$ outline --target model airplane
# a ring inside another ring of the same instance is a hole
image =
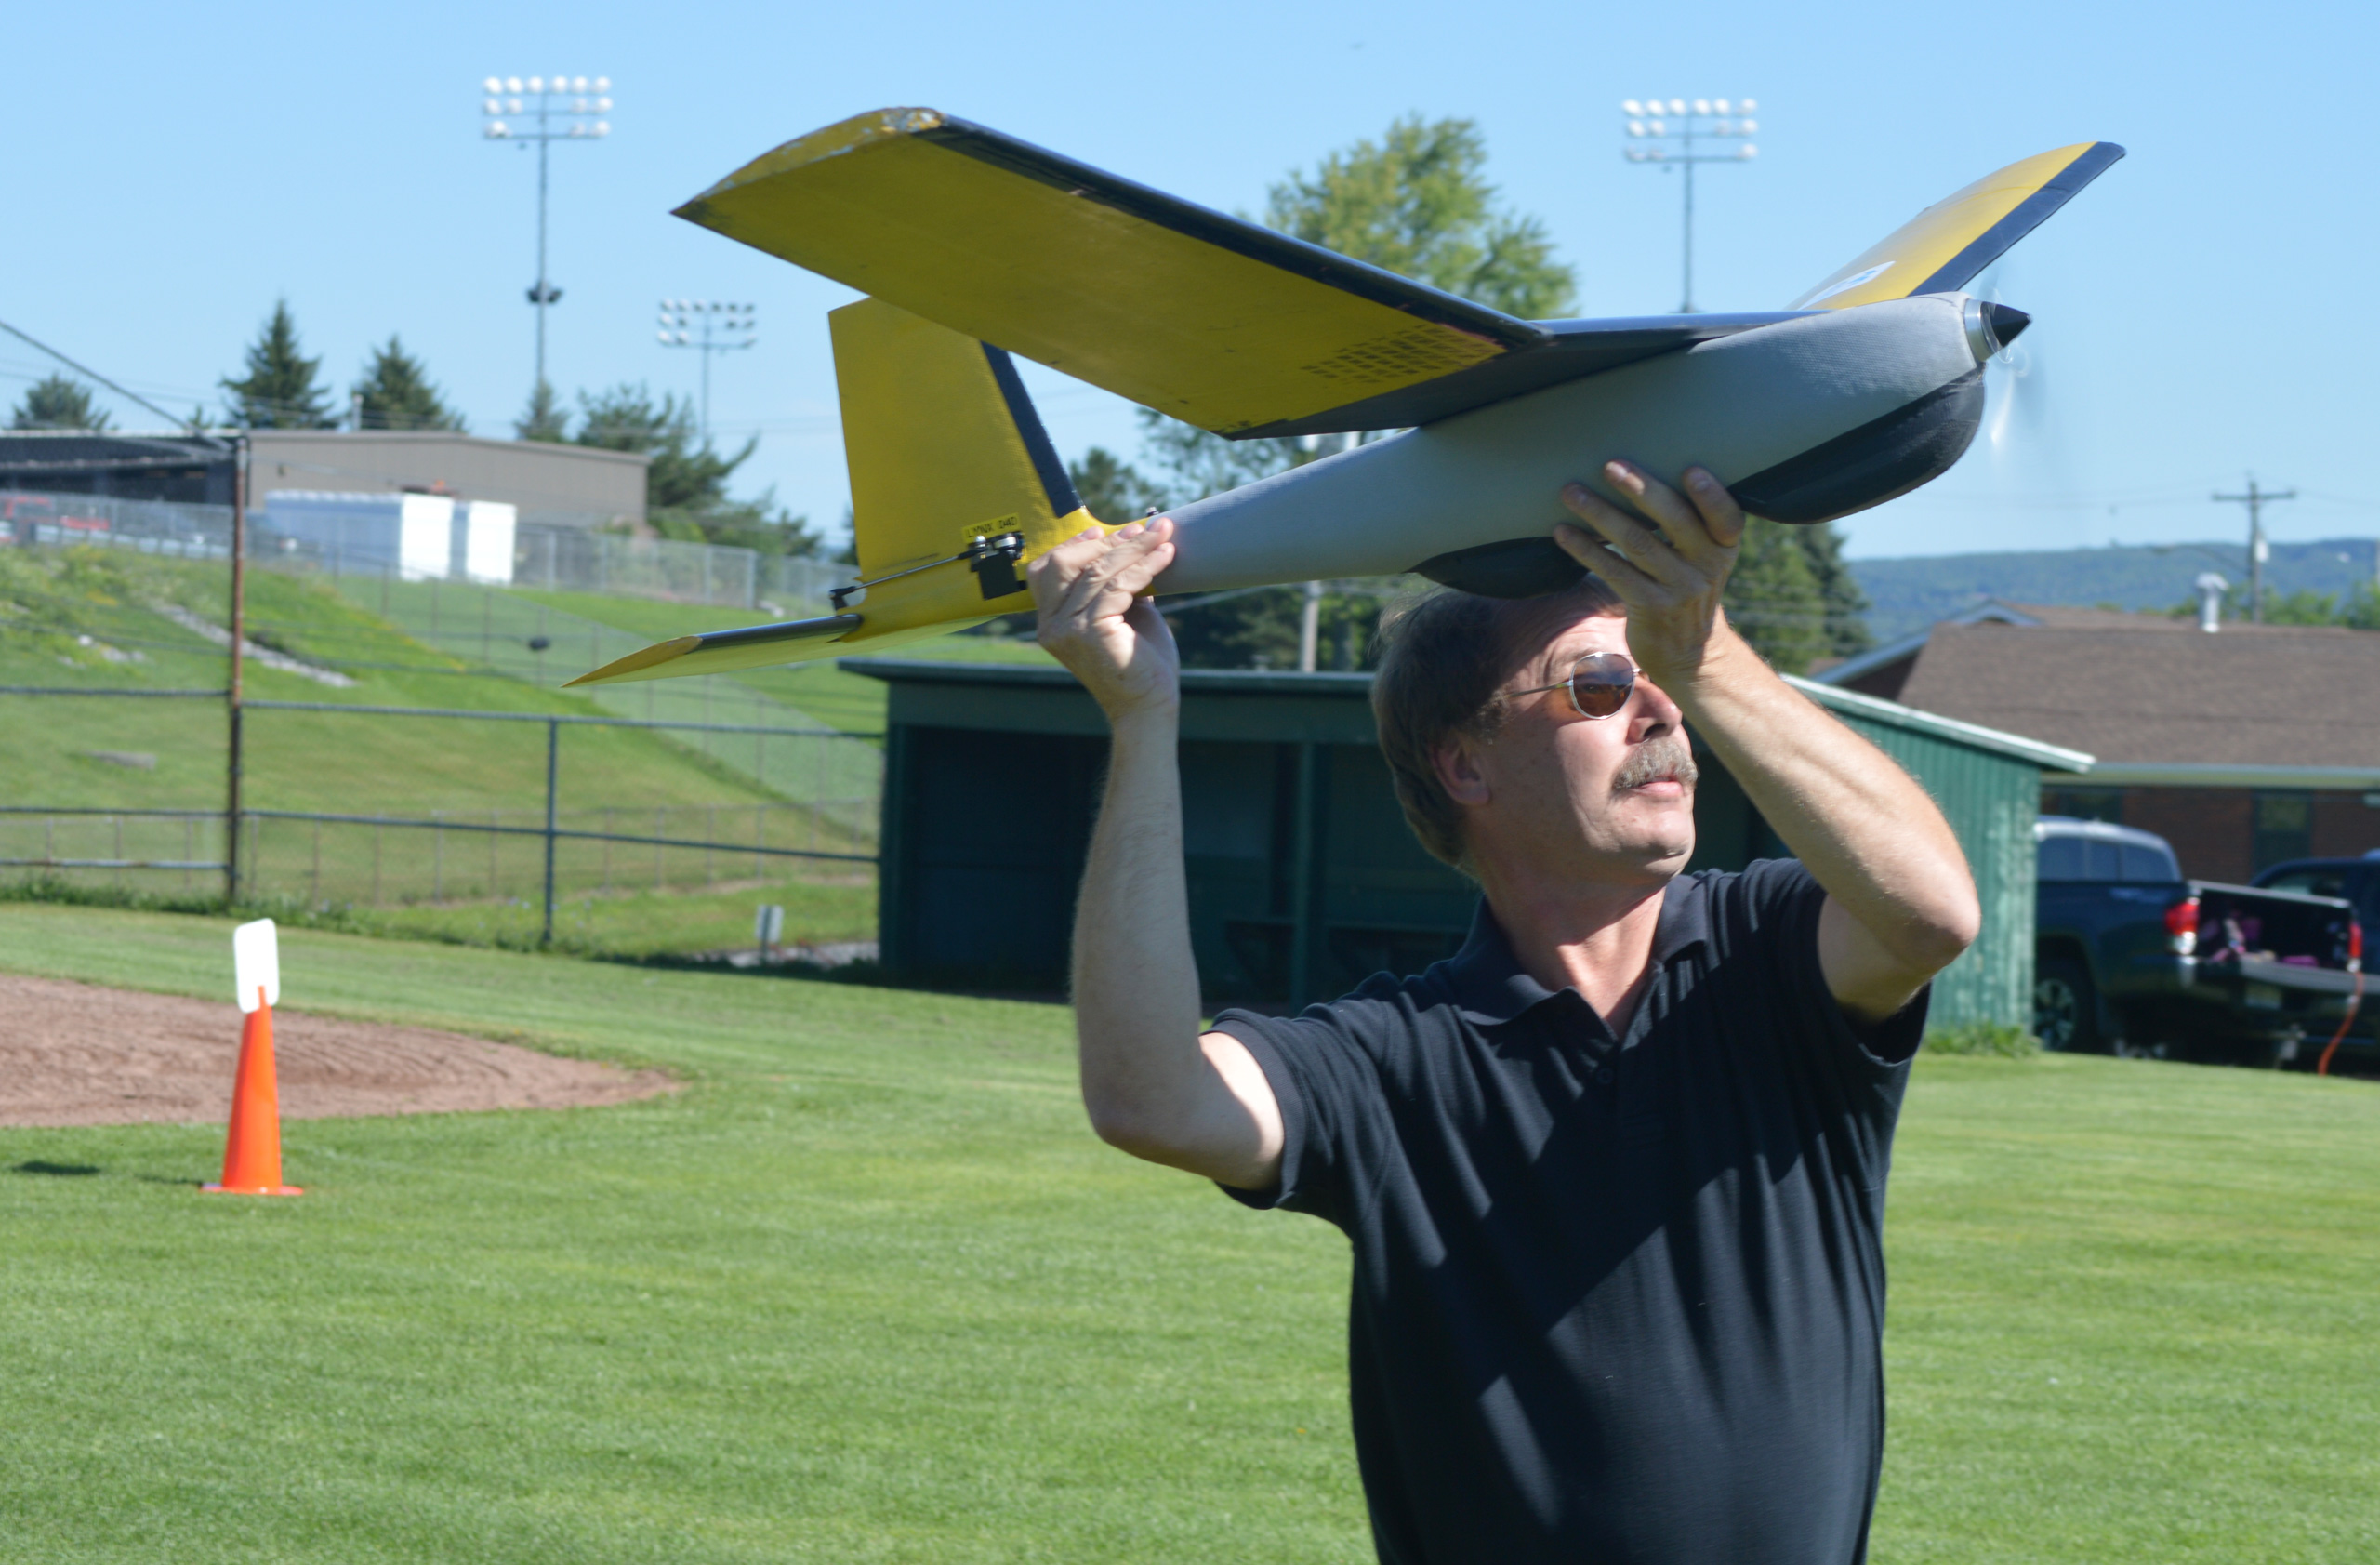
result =
[[[829,616],[665,641],[572,681],[574,684],[678,677],[879,649],[1031,607],[1023,564],[1099,519],[1083,510],[1009,358],[1017,353],[1228,438],[1400,430],[1404,432],[1177,509],[1178,557],[1157,585],[1166,594],[1407,571],[1491,596],[1531,596],[1575,581],[1580,569],[1550,540],[1566,482],[1598,485],[1602,459],[1623,455],[1661,474],[1699,462],[1727,483],[1747,511],[1784,523],[1821,523],[1898,497],[1948,470],[1971,442],[1983,413],[1983,365],[2027,325],[2026,314],[1958,290],[2124,153],[2108,141],[2072,145],[2012,165],[1929,208],[1778,312],[1527,323],[927,109],[892,109],[858,116],[777,148],[693,200],[677,214],[871,296],[831,313],[859,568]]]

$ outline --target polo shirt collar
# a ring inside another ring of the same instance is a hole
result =
[[[1500,1026],[1514,1020],[1540,1002],[1557,996],[1523,970],[1484,895],[1477,904],[1466,943],[1448,962],[1447,975],[1453,1001],[1464,1018],[1477,1027]],[[1708,940],[1709,910],[1704,874],[1677,876],[1665,887],[1653,944],[1653,962],[1662,965],[1692,945]],[[1575,996],[1575,989],[1557,991]]]

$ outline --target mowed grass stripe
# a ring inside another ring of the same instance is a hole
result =
[[[8,1132],[1,1165],[95,1166],[92,1175],[0,1173],[11,1264],[0,1276],[0,1532],[31,1557],[99,1560],[1360,1560],[1370,1558],[1344,1425],[1344,1244],[1318,1223],[1241,1214],[1206,1187],[1099,1147],[1074,1102],[1069,1018],[1052,1006],[417,946],[294,930],[284,935],[289,1003],[463,1029],[681,1073],[682,1093],[608,1110],[303,1122],[287,1126],[289,1173],[315,1193],[279,1204],[197,1197],[221,1152],[219,1126]],[[1905,1116],[1892,1200],[1891,1431],[1877,1560],[2351,1560],[2379,1556],[2373,1285],[2380,1270],[2380,1093],[2367,1083],[2096,1059],[1924,1061]],[[175,992],[223,992],[229,925],[216,920],[0,906],[0,966]]]

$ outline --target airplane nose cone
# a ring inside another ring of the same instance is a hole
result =
[[[2030,324],[2030,316],[2009,306],[1968,297],[1964,304],[1963,320],[1969,347],[1977,365],[1987,362],[2011,343]]]
[[[2001,348],[2006,348],[2030,325],[2030,315],[2015,308],[1995,302],[1988,302],[1985,306],[1985,315],[1991,335]]]

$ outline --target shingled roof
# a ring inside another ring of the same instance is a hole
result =
[[[2187,620],[2101,611],[2013,605],[2033,623],[1990,620],[1936,625],[1914,656],[1894,698],[1912,708],[2093,753],[2101,763],[2306,768],[2380,767],[2380,634],[2340,629],[2228,624],[2212,635]]]

